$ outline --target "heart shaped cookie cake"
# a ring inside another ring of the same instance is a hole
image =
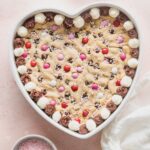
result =
[[[78,16],[74,18],[70,18],[54,12],[41,12],[25,20],[23,24],[18,28],[14,40],[14,54],[17,70],[25,89],[35,104],[51,118],[63,126],[81,134],[87,134],[103,123],[117,108],[128,92],[135,74],[138,63],[139,47],[138,33],[133,22],[122,12],[116,8],[104,7],[100,7],[98,8],[92,8],[82,13]]]

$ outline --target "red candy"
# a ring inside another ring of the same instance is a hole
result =
[[[72,91],[77,91],[78,90],[78,86],[76,85],[72,85],[71,87]]]
[[[67,108],[68,106],[69,105],[65,102],[62,102],[61,105],[62,108]]]
[[[89,111],[88,110],[84,110],[82,113],[83,118],[84,117],[87,117],[89,113]]]
[[[31,66],[34,67],[38,64],[37,63],[35,60],[32,60],[30,63]]]
[[[102,50],[102,54],[108,54],[109,51],[108,48],[103,48]]]
[[[120,80],[117,80],[116,82],[116,86],[120,86],[121,85]]]
[[[119,27],[120,25],[120,21],[119,20],[115,20],[113,23],[113,24],[115,27]]]
[[[29,41],[25,43],[25,47],[28,49],[31,48],[31,42]]]
[[[79,118],[75,118],[75,122],[76,120],[79,124],[81,121]]]
[[[69,65],[65,65],[64,67],[64,71],[67,72],[68,72],[72,69],[71,68]]]
[[[87,44],[89,40],[87,37],[83,37],[85,38],[82,38],[82,42],[83,44]]]

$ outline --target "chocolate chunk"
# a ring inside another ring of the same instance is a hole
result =
[[[20,78],[22,82],[24,85],[29,82],[31,81],[31,79],[29,75],[27,74],[23,74]]]
[[[27,71],[28,74],[32,74],[32,69],[28,68]]]
[[[45,109],[45,113],[49,116],[53,116],[52,115],[55,111],[56,110],[55,106],[54,106],[50,104],[46,105]]]
[[[46,60],[48,58],[48,54],[42,54],[41,57],[42,60]]]
[[[55,13],[51,12],[45,12],[44,14],[46,17],[46,21],[52,21],[54,18]]]
[[[14,47],[16,48],[23,47],[25,43],[23,39],[21,38],[15,38],[14,43]]]
[[[29,29],[34,28],[35,24],[35,21],[33,17],[28,19],[24,22],[24,26]]]
[[[134,29],[130,29],[132,30],[128,31],[128,34],[130,38],[138,38],[138,34],[136,30]]]
[[[131,76],[129,77],[133,78],[135,74],[135,69],[128,67],[130,66],[126,66],[124,67],[126,75]]]
[[[124,87],[119,87],[116,91],[117,94],[123,96],[121,97],[125,97],[128,91],[128,88]]]
[[[117,21],[118,20],[123,23],[128,20],[128,18],[124,13],[120,12],[119,16],[117,17]]]
[[[130,53],[132,57],[137,58],[139,57],[139,49],[134,48],[136,49],[131,49],[131,52]]]
[[[71,18],[65,18],[64,23],[65,28],[69,29],[70,28],[73,26],[73,19]]]
[[[85,22],[89,23],[92,19],[92,18],[88,11],[85,12],[81,14],[81,15],[85,21]]]
[[[108,16],[109,14],[109,7],[103,7],[101,8],[100,9],[102,17],[103,16]]]
[[[82,134],[87,134],[89,132],[88,129],[87,129],[85,124],[83,124],[80,126],[79,133]]]
[[[63,116],[60,120],[60,124],[64,126],[64,127],[68,127],[69,121],[72,119],[68,116]]]
[[[47,94],[47,90],[46,89],[42,89],[41,91],[43,95],[46,95]]]
[[[31,99],[35,101],[36,103],[41,96],[42,96],[42,92],[38,91],[34,89],[34,90],[31,91],[30,95]]]
[[[93,118],[97,126],[103,123],[103,121],[104,121],[100,115],[97,115]]]
[[[106,105],[106,107],[111,111],[109,112],[114,112],[117,108],[117,106],[113,103],[115,102],[109,101],[108,101]]]
[[[110,34],[114,34],[114,29],[110,29],[109,32]]]
[[[16,63],[17,67],[21,65],[25,65],[25,59],[24,58],[20,56],[20,58],[19,56],[16,60]]]

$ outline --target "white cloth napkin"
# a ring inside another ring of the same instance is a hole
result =
[[[145,94],[149,94],[150,97],[150,73],[147,73],[142,80],[138,83],[133,92],[133,93],[128,101],[127,105],[125,105],[124,109],[109,126],[104,129],[102,133],[101,140],[101,144],[102,150],[150,150],[150,105],[148,105],[143,107],[136,102],[140,100],[139,99],[144,102],[144,99],[138,95],[141,93],[146,91],[145,89],[148,89]],[[127,109],[129,113],[126,113],[125,109]]]

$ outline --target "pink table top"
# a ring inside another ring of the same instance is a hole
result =
[[[77,2],[77,0],[64,0],[62,3],[62,0],[54,0],[56,1],[44,0],[46,1],[38,0],[34,1],[34,0],[5,0],[0,2],[0,26],[1,24],[0,33],[0,42],[1,40],[0,49],[0,68],[1,72],[0,77],[0,89],[1,93],[0,116],[0,150],[10,150],[15,141],[20,137],[29,134],[40,134],[46,136],[50,139],[55,143],[59,150],[70,150],[68,149],[77,150],[84,150],[82,149],[91,150],[100,150],[100,133],[87,140],[80,140],[70,136],[57,129],[53,126],[49,124],[36,113],[25,100],[12,77],[11,69],[9,65],[9,58],[8,54],[9,42],[10,35],[12,28],[19,18],[25,15],[33,10],[50,6],[51,7],[58,8],[58,6],[63,9],[70,11],[86,4],[95,1],[93,0],[81,0]],[[140,1],[134,0],[118,1],[120,0],[107,0],[124,7],[126,9],[130,12],[137,15],[136,19],[139,23],[139,26],[142,32],[142,38],[141,40],[143,45],[141,49],[143,58],[141,64],[142,65],[140,73],[139,78],[142,77],[145,72],[150,69],[150,58],[150,48],[149,39],[150,31],[149,29],[150,25],[150,21],[149,17],[150,15],[150,11],[149,7],[150,5],[150,1],[144,0]]]

